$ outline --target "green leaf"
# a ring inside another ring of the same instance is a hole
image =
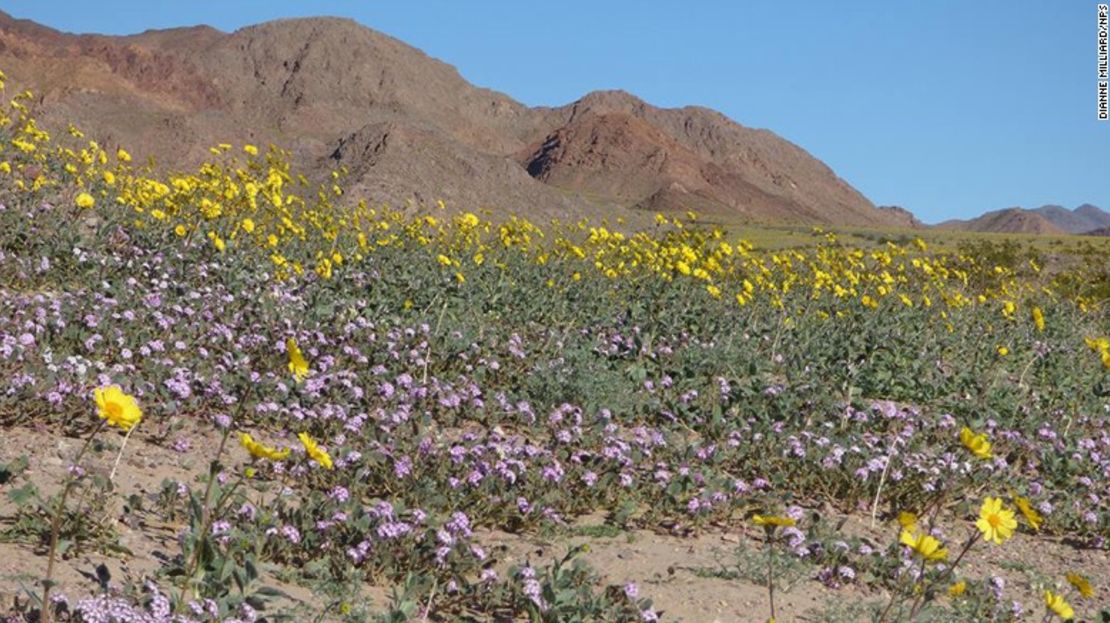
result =
[[[245,579],[248,584],[258,578],[258,574],[256,565],[253,556],[248,556],[244,563]]]
[[[105,549],[109,551],[117,554],[121,554],[125,555],[129,557],[133,557],[134,553],[130,549],[123,545],[115,542],[105,544]]]
[[[9,500],[18,507],[23,507],[31,501],[37,498],[38,494],[36,487],[31,483],[26,483],[25,485],[17,489],[12,490],[8,492],[8,496]]]
[[[277,588],[268,586],[263,586],[254,591],[254,594],[269,597],[284,597],[292,599],[292,597],[287,593]]]
[[[20,457],[6,464],[0,464],[0,485],[6,484],[26,470],[29,462],[27,455],[21,455]]]

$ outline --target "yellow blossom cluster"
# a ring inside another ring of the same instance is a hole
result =
[[[721,305],[768,305],[788,315],[805,313],[827,320],[892,309],[910,309],[942,331],[955,332],[954,314],[963,309],[985,310],[996,316],[998,328],[1026,325],[1029,338],[1046,331],[1059,304],[1067,301],[1083,311],[1093,311],[1101,299],[1065,301],[1041,266],[1030,259],[1028,270],[1001,266],[973,254],[934,251],[919,237],[862,248],[842,244],[835,233],[814,229],[812,246],[786,249],[757,249],[754,244],[719,227],[700,224],[695,216],[655,215],[655,228],[631,233],[608,221],[552,222],[543,228],[519,216],[497,219],[471,212],[452,213],[441,200],[425,212],[385,207],[347,199],[341,186],[347,172],[338,170],[311,181],[291,168],[290,154],[276,147],[216,145],[210,160],[188,173],[161,173],[149,164],[140,166],[126,149],[102,146],[71,126],[65,140],[56,139],[38,125],[27,109],[29,94],[18,94],[0,114],[0,175],[11,175],[15,192],[63,191],[80,211],[125,211],[132,226],[183,244],[208,246],[213,254],[254,253],[278,281],[313,274],[325,280],[383,250],[421,251],[441,267],[445,281],[466,288],[474,271],[506,268],[513,258],[551,269],[545,281],[549,288],[571,288],[587,277],[612,281],[690,283]],[[1105,366],[1110,370],[1110,347],[1091,341]],[[996,356],[1007,357],[1016,344],[993,344]]]

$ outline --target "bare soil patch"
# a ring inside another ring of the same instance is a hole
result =
[[[695,622],[765,621],[767,616],[766,586],[750,577],[736,577],[736,561],[742,556],[750,560],[763,555],[761,533],[747,525],[728,531],[716,529],[681,537],[648,530],[623,531],[605,525],[603,516],[586,516],[551,534],[514,534],[496,530],[476,531],[477,541],[499,557],[502,569],[528,561],[539,563],[563,556],[569,548],[589,544],[583,558],[611,584],[636,583],[641,595],[650,596],[665,620]],[[134,521],[124,516],[123,504],[131,496],[156,497],[165,478],[193,484],[202,473],[217,442],[212,429],[185,429],[171,436],[189,438],[189,450],[175,451],[139,434],[129,439],[114,481],[117,489],[105,518],[131,556],[85,551],[61,561],[57,574],[63,592],[72,599],[99,591],[95,570],[102,563],[111,573],[113,587],[153,576],[166,559],[178,552],[177,535],[183,526]],[[1105,552],[1078,548],[1060,539],[1019,534],[1003,547],[975,547],[962,565],[964,577],[1002,577],[1006,598],[1022,602],[1029,620],[1038,620],[1043,608],[1038,585],[1059,580],[1067,572],[1076,571],[1095,581],[1100,596],[1106,595],[1105,579],[1110,577],[1110,557]],[[55,491],[81,441],[38,430],[19,428],[5,431],[5,443],[0,449],[0,463],[7,463],[25,455],[29,466],[22,479],[0,486],[0,528],[7,528],[15,510],[6,493],[28,479],[46,494]],[[859,602],[885,602],[889,595],[853,584],[831,589],[815,579],[817,568],[799,561],[799,575],[777,591],[778,621],[825,621]],[[47,561],[42,546],[0,541],[0,612],[7,610],[25,589],[36,590]],[[265,583],[279,588],[291,597],[276,605],[302,615],[320,610],[326,605],[311,587],[280,581],[268,572]],[[848,516],[842,529],[845,535],[865,536],[880,544],[897,537],[897,527],[890,523],[871,526],[868,516]],[[85,462],[89,469],[110,472],[117,452],[109,445]],[[358,600],[369,600],[375,610],[386,606],[390,586],[365,586]],[[110,439],[122,444],[123,435]]]

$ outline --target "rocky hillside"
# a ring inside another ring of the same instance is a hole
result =
[[[969,220],[951,220],[938,224],[939,228],[984,232],[1012,233],[1075,234],[1087,233],[1100,229],[1110,228],[1110,213],[1090,204],[1084,204],[1071,211],[1059,205],[1047,205],[1034,209],[1025,209],[1018,207],[984,213],[979,217]]]
[[[539,216],[615,215],[626,209],[669,211],[693,209],[732,220],[880,226],[913,226],[912,214],[879,209],[808,152],[769,131],[746,127],[705,108],[660,109],[624,92],[594,92],[564,107],[528,108],[505,95],[469,84],[451,67],[399,41],[345,19],[319,18],[274,21],[228,33],[205,27],[154,31],[123,37],[63,33],[0,13],[0,65],[15,88],[29,88],[38,95],[38,114],[47,124],[72,122],[109,145],[121,144],[168,167],[190,166],[205,157],[208,147],[219,142],[276,144],[291,150],[301,166],[320,174],[341,164],[349,167],[351,195],[396,205],[430,205],[440,198],[458,208],[509,211]]]
[[[968,220],[951,220],[938,224],[937,228],[966,231],[992,233],[1021,233],[1045,235],[1057,235],[1067,233],[1052,223],[1040,214],[1019,208],[1011,208],[996,211],[988,212],[974,219]]]
[[[910,211],[900,206],[892,205],[890,206],[882,205],[877,208],[888,215],[891,219],[895,219],[902,222],[902,226],[916,229],[926,227],[926,225],[921,221]]]
[[[1061,229],[1070,233],[1084,233],[1098,229],[1110,227],[1110,213],[1090,204],[1084,204],[1072,210],[1056,205],[1047,205],[1033,210]]]

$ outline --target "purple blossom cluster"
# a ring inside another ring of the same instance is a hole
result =
[[[786,309],[724,307],[661,285],[619,280],[581,291],[546,288],[548,275],[569,268],[554,262],[541,268],[509,254],[467,278],[468,291],[445,286],[435,261],[419,262],[421,249],[385,250],[326,281],[311,273],[275,281],[266,262],[252,263],[146,233],[105,226],[102,235],[50,256],[5,253],[0,266],[0,295],[0,410],[21,422],[90,420],[92,389],[118,383],[143,406],[146,422],[164,432],[175,419],[189,419],[221,433],[262,430],[268,442],[292,450],[286,460],[256,460],[257,481],[275,493],[265,503],[239,502],[209,528],[219,547],[231,550],[239,537],[262,535],[261,554],[270,561],[300,565],[329,556],[371,577],[401,581],[407,568],[428,568],[462,592],[475,577],[484,585],[498,580],[474,532],[483,527],[522,531],[602,510],[630,525],[723,523],[787,496],[811,502],[822,498],[849,511],[867,505],[882,488],[884,503],[894,508],[967,482],[1010,479],[1055,530],[1077,534],[1102,548],[1110,534],[1110,410],[1094,368],[1056,377],[1043,370],[1069,370],[1086,328],[1079,322],[1037,339],[1031,376],[995,375],[996,357],[984,364],[964,342],[934,327],[936,339],[903,335],[921,316],[836,324],[808,316],[804,293]],[[116,596],[98,595],[74,606],[88,621],[197,621],[214,618],[211,603],[194,603],[191,619],[166,619],[160,594],[151,588],[150,608],[135,609]],[[782,532],[786,546],[799,557],[837,558],[839,550],[790,527]],[[960,444],[959,429],[966,424],[987,435],[996,450],[989,460],[977,460]],[[534,567],[524,566],[517,579],[527,600],[542,611],[549,607]],[[310,465],[297,433],[310,433],[334,460],[333,471]],[[831,587],[855,582],[856,567],[838,560],[823,567],[819,578]],[[964,337],[994,329],[993,321],[968,314],[958,319]],[[184,434],[173,434],[165,444],[176,453],[195,453],[207,446]],[[290,339],[304,352],[308,374],[291,374]],[[28,219],[59,219],[52,205],[25,208]],[[234,478],[229,468],[218,477],[222,487]],[[974,372],[953,371],[953,357]],[[180,483],[178,503],[193,493]],[[251,460],[237,447],[236,464]],[[623,593],[635,601],[634,584]]]

